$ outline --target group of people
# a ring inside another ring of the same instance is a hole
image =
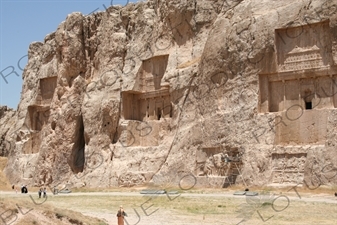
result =
[[[127,215],[122,206],[120,206],[120,208],[117,213],[117,217],[118,225],[124,225],[124,217],[127,216]],[[42,194],[43,192],[43,198],[46,198],[47,194],[46,188],[40,188],[38,192],[38,195],[40,199]],[[26,185],[22,185],[21,188],[21,193],[28,193],[28,189]],[[16,188],[15,187],[13,184],[12,189]]]
[[[46,198],[46,188],[42,189],[41,187],[38,192],[38,195],[40,199],[43,192],[43,198]]]
[[[42,194],[43,192],[43,198],[46,198],[47,194],[46,188],[40,188],[38,192],[38,195],[40,199]],[[28,189],[26,185],[22,185],[21,188],[21,193],[28,193]],[[14,188],[17,194],[17,187],[14,186],[16,185],[12,185],[12,189],[14,190]]]

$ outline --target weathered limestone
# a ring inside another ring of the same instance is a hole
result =
[[[336,89],[337,79],[337,20],[336,3],[332,1],[311,0],[298,2],[289,0],[281,1],[263,0],[241,1],[223,0],[165,1],[150,0],[141,3],[109,7],[106,11],[87,16],[77,13],[70,14],[54,33],[47,35],[43,43],[32,43],[29,48],[29,60],[23,75],[24,81],[21,99],[16,116],[16,120],[3,135],[10,145],[2,148],[10,152],[6,173],[12,183],[23,182],[34,185],[50,185],[129,186],[151,184],[167,186],[172,185],[226,187],[238,182],[247,185],[329,185],[337,183],[336,129],[337,107]]]
[[[5,157],[6,157],[9,155],[11,147],[11,143],[7,141],[9,128],[10,129],[13,126],[16,121],[15,120],[15,112],[13,109],[9,108],[6,106],[0,106],[0,128],[1,126],[0,133],[0,156]]]

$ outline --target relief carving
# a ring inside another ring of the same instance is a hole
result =
[[[281,72],[285,72],[301,70],[308,69],[314,69],[323,68],[324,66],[323,62],[322,57],[320,54],[320,50],[315,44],[314,46],[305,48],[301,48],[297,46],[296,45],[294,49],[293,50],[286,54],[286,59],[283,65],[280,65],[279,70]]]
[[[272,182],[275,183],[302,183],[304,176],[304,167],[307,157],[307,153],[303,153],[293,154],[283,153],[285,154],[272,154],[272,172],[273,170],[272,177]]]
[[[197,167],[196,176],[211,176],[220,177],[231,176],[234,172],[238,170],[238,167],[241,167],[242,162],[241,161],[242,153],[237,150],[239,149],[231,149],[228,151],[222,151],[220,147],[209,147],[201,149],[203,151],[198,151],[197,156]],[[236,172],[235,175],[239,175]]]

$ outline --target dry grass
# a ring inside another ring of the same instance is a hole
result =
[[[60,208],[54,206],[48,198],[45,202],[42,202],[46,199],[34,199],[34,196],[32,196],[35,202],[32,201],[28,195],[24,195],[18,194],[19,195],[4,196],[4,198],[0,198],[0,206],[2,213],[3,219],[9,224],[23,225],[32,224],[39,224],[43,225],[48,224],[62,224],[77,225],[94,224],[101,225],[106,224],[105,221],[99,219],[86,216],[79,212],[70,210],[69,211],[68,207]]]
[[[271,192],[276,195],[269,199],[269,195],[253,197],[247,200],[244,196],[237,197],[221,195],[220,191],[224,192],[224,189],[218,189],[214,190],[206,189],[198,189],[190,191],[190,193],[213,193],[209,196],[202,195],[190,196],[186,195],[176,196],[171,196],[170,200],[166,195],[134,196],[117,196],[106,193],[89,194],[87,193],[72,195],[64,195],[50,196],[45,204],[36,207],[27,197],[20,194],[9,197],[2,198],[0,202],[5,202],[10,209],[15,209],[15,203],[25,205],[25,210],[30,207],[34,207],[35,212],[49,213],[46,217],[60,224],[76,224],[76,220],[86,224],[105,224],[97,219],[94,223],[92,218],[82,216],[82,214],[110,220],[109,224],[115,224],[115,215],[120,205],[123,205],[126,211],[129,215],[128,219],[134,224],[137,217],[135,210],[140,214],[141,220],[140,224],[157,225],[172,224],[169,218],[175,218],[175,224],[236,224],[245,219],[247,220],[239,224],[264,224],[263,220],[269,220],[265,223],[279,225],[292,224],[322,224],[333,225],[337,219],[337,204],[332,202],[333,198],[329,198],[331,203],[320,201],[304,201],[299,199],[294,191],[288,192],[289,188],[280,189],[272,188],[265,188],[265,193]],[[305,189],[298,188],[297,190],[301,196],[321,195],[323,190],[329,193],[331,190],[322,188],[311,192]],[[36,224],[42,224],[37,216],[25,217],[33,225],[34,219]],[[290,197],[289,203],[285,198],[280,198],[272,202],[281,193]],[[151,215],[145,217],[142,207]],[[242,187],[233,187],[231,188],[239,191]],[[317,198],[321,200],[325,200],[321,197]]]
[[[236,185],[226,189],[220,188],[196,188],[186,191],[182,191],[172,187],[166,190],[178,190],[182,195],[169,198],[165,195],[135,196],[122,196],[110,195],[110,192],[138,192],[143,189],[147,189],[150,187],[118,188],[91,188],[85,187],[77,189],[73,189],[74,195],[49,195],[45,203],[38,205],[33,202],[28,195],[16,194],[0,196],[0,213],[2,217],[9,216],[8,221],[16,219],[13,225],[39,224],[66,224],[70,225],[93,224],[101,225],[108,224],[116,224],[116,212],[122,204],[129,215],[130,224],[135,224],[137,220],[137,212],[141,217],[140,225],[144,224],[151,225],[164,225],[172,224],[172,217],[175,225],[190,224],[237,224],[244,219],[245,221],[239,224],[267,224],[280,225],[291,224],[300,225],[320,224],[333,225],[337,220],[337,206],[333,195],[337,190],[337,186],[323,186],[314,190],[303,187],[296,187],[298,194],[303,198],[315,200],[311,201],[299,199],[297,193],[290,187],[279,188],[271,187],[250,187],[250,191],[269,193],[275,193],[274,197],[268,199],[268,195],[253,197],[248,200],[245,196],[233,197],[232,193],[239,190],[245,190],[244,186]],[[0,172],[1,191],[11,189],[10,185],[4,175]],[[30,188],[34,201],[41,203],[45,199],[37,199],[37,188]],[[8,159],[0,157],[0,171],[4,168]],[[281,195],[285,195],[290,198],[289,202],[284,198],[274,199]],[[184,193],[191,194],[201,194],[194,196],[184,195]],[[145,216],[144,208],[151,216]],[[159,186],[152,189],[161,189]],[[223,193],[229,194],[224,197]],[[210,194],[209,197],[203,194]]]

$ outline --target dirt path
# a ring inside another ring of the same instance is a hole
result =
[[[313,202],[337,203],[337,197],[327,194],[315,194],[305,193],[306,194],[299,193],[297,196],[296,191],[292,193],[288,192],[279,194],[282,195],[287,196],[290,200],[294,201]],[[76,193],[63,194],[53,195],[54,197],[63,196],[61,197],[74,196],[127,196],[131,197],[133,196],[138,197],[147,196],[138,192],[74,192]],[[233,192],[226,192],[222,193],[186,193],[182,193],[178,196],[185,197],[193,197],[202,198],[215,197],[222,198],[220,197],[233,198],[245,198],[245,196],[239,195],[234,195]],[[21,195],[21,193],[15,193],[11,191],[0,191],[0,196],[7,195],[16,196],[16,197]],[[169,195],[172,197],[177,197],[178,195]],[[165,194],[161,194],[157,196],[165,196]],[[147,195],[150,196],[156,196],[154,195]],[[31,194],[35,195],[36,193]]]

